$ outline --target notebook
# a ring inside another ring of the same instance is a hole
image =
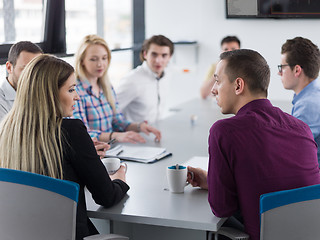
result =
[[[106,157],[117,157],[123,160],[128,160],[140,162],[145,163],[151,163],[172,155],[173,154],[169,152],[164,148],[156,147],[142,146],[138,146],[118,145],[106,151]]]

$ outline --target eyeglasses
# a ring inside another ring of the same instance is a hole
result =
[[[280,64],[282,65],[278,65],[278,70],[281,74],[282,72],[282,68],[286,66],[294,66],[296,65],[283,64],[284,65]]]
[[[278,70],[281,74],[282,72],[282,68],[286,66],[293,66],[291,67],[296,66],[297,66],[297,64],[296,65],[284,64],[282,65],[278,65]],[[298,66],[300,66],[300,68],[303,68],[303,66],[299,65]]]

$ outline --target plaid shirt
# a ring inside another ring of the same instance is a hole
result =
[[[102,90],[100,89],[99,97],[92,93],[92,87],[88,80],[82,81],[81,82],[78,78],[77,83],[77,91],[79,95],[80,100],[76,102],[75,109],[73,113],[74,118],[81,119],[84,123],[91,137],[96,137],[99,139],[100,134],[103,132],[113,132],[111,131],[123,132],[129,126],[130,122],[125,120],[122,113],[119,111],[117,100],[116,103],[116,114],[114,114],[111,106],[104,95]],[[116,100],[116,96],[112,87],[113,96]]]

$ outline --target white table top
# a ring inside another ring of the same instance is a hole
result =
[[[92,218],[108,219],[117,221],[137,223],[200,230],[217,231],[225,220],[214,216],[210,208],[207,198],[209,193],[205,190],[186,186],[184,194],[174,194],[167,190],[166,167],[176,164],[184,164],[190,159],[192,166],[206,168],[208,159],[207,144],[208,135],[210,127],[216,120],[229,117],[220,113],[220,110],[214,100],[204,100],[196,99],[182,105],[175,109],[176,113],[172,116],[166,119],[160,121],[153,125],[162,131],[162,139],[160,143],[154,143],[153,139],[148,137],[146,145],[164,147],[174,155],[154,163],[147,164],[132,162],[128,162],[127,182],[130,188],[126,197],[117,205],[107,209],[94,203],[89,192],[86,193],[87,202],[88,216]],[[193,125],[190,119],[191,115],[196,115],[197,119]],[[203,156],[194,158],[194,156]]]

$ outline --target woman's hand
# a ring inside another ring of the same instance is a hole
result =
[[[126,164],[122,163],[120,167],[117,172],[112,175],[109,175],[111,179],[112,180],[119,179],[125,182],[126,182],[126,178],[127,166]]]
[[[114,132],[112,136],[119,142],[123,142],[138,143],[144,143],[146,142],[144,138],[138,133],[133,131],[127,131],[125,132]]]
[[[94,137],[93,139],[92,137],[92,140],[93,142],[98,155],[99,155],[101,159],[102,158],[104,157],[107,150],[110,149],[110,145],[104,142],[101,142],[97,140],[98,139]]]
[[[153,133],[155,136],[155,141],[158,142],[161,140],[161,132],[157,129],[149,125],[145,122],[141,122],[143,123],[140,123],[140,130],[143,132],[147,135],[150,135],[148,134]]]

